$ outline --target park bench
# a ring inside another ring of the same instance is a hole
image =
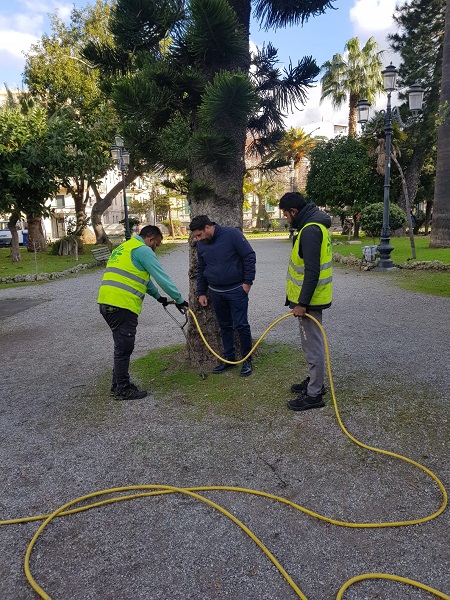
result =
[[[91,252],[93,256],[96,261],[96,265],[103,263],[106,263],[111,255],[111,254],[110,250],[106,247],[99,247],[91,250]]]

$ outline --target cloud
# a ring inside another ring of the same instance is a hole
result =
[[[357,0],[350,12],[350,19],[357,31],[365,32],[369,33],[391,29],[393,25],[392,17],[394,13],[396,5],[396,0]]]
[[[20,59],[21,64],[24,61],[23,52],[27,52],[30,48],[31,45],[37,42],[38,38],[37,36],[31,34],[13,30],[0,30],[0,50],[5,52],[17,59]]]
[[[347,124],[348,116],[348,106],[344,103],[343,107],[339,110],[333,109],[330,99],[325,99],[322,103],[320,102],[321,90],[321,85],[319,84],[309,90],[307,104],[300,110],[288,115],[285,120],[285,125],[287,128],[292,127],[301,127],[304,125],[326,121],[330,121],[337,124],[338,123]]]

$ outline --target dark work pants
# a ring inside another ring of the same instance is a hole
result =
[[[129,370],[130,358],[134,349],[136,332],[138,321],[138,315],[129,310],[108,305],[99,304],[100,312],[108,324],[112,331],[114,343],[114,364],[112,380],[112,387],[118,391],[129,386],[130,382]]]
[[[246,356],[250,351],[252,347],[252,340],[250,328],[248,321],[248,295],[240,285],[239,287],[233,290],[225,292],[217,292],[210,290],[211,299],[220,329],[225,359],[235,361],[235,354],[234,331],[238,332],[241,348],[242,357]],[[252,360],[250,356],[248,360]]]

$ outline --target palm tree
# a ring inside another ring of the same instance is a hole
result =
[[[450,102],[450,1],[447,0],[446,7],[442,70],[441,93],[440,106],[447,106],[445,119],[438,129],[438,138],[436,172],[435,191],[433,209],[433,217],[430,238],[430,247],[450,247],[450,200],[448,191],[450,187],[450,119],[448,115],[448,106]]]
[[[325,73],[321,80],[322,86],[321,101],[329,97],[334,108],[340,108],[348,99],[349,105],[349,113],[348,126],[349,136],[355,137],[357,120],[356,105],[359,99],[364,98],[373,104],[378,93],[383,91],[383,79],[381,73],[382,62],[380,57],[382,52],[378,50],[378,44],[372,36],[361,50],[359,38],[352,38],[346,43],[343,56],[335,54],[331,61],[327,61],[321,66]]]
[[[283,136],[276,146],[275,150],[270,156],[270,161],[278,161],[282,165],[287,165],[293,163],[294,168],[298,168],[303,159],[308,157],[316,144],[316,140],[308,134],[301,128],[296,128],[292,127],[284,132]]]

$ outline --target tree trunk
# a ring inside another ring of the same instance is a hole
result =
[[[193,189],[201,189],[205,192],[196,195],[195,192],[189,192],[188,197],[192,218],[198,215],[206,215],[213,221],[223,226],[236,227],[242,230],[243,220],[242,216],[244,164],[242,160],[245,138],[245,127],[240,131],[236,132],[236,138],[241,135],[240,146],[243,150],[229,166],[226,171],[218,170],[211,166],[204,166],[196,165],[192,170]],[[223,353],[222,346],[216,319],[211,304],[205,310],[199,306],[196,286],[197,270],[197,254],[195,245],[191,237],[190,243],[189,270],[189,305],[196,315],[205,337],[208,342],[221,357]],[[196,329],[195,323],[190,318],[188,328],[188,357],[191,364],[195,367],[212,364],[216,360],[206,347]]]
[[[429,230],[430,226],[433,203],[432,201],[427,201],[426,204],[425,219],[424,230],[424,234],[427,235],[429,234]]]
[[[104,198],[101,197],[95,184],[92,185],[92,189],[96,199],[96,201],[92,208],[91,215],[91,222],[96,238],[96,244],[109,244],[110,241],[104,230],[102,222],[102,214],[111,206],[113,199],[123,190],[123,184],[121,180],[106,194]],[[128,186],[136,177],[136,172],[131,164],[125,176],[125,182]]]
[[[445,248],[450,247],[450,197],[449,193],[450,187],[450,121],[448,105],[450,101],[450,0],[446,1],[445,24],[441,88],[440,103],[441,107],[446,107],[445,121],[439,127],[438,134],[436,174],[432,224],[430,238],[430,248]]]
[[[19,243],[18,234],[16,226],[19,219],[19,215],[13,213],[10,217],[8,223],[8,228],[11,233],[11,259],[12,263],[21,262],[21,257]]]
[[[406,179],[404,175],[403,171],[394,153],[391,153],[391,157],[396,165],[399,172],[402,184],[403,189],[403,193],[405,200],[405,210],[409,227],[409,233],[411,249],[413,259],[416,259],[416,253],[413,226],[411,215],[411,205],[409,199],[409,194]]]
[[[416,145],[413,152],[410,163],[407,170],[405,178],[406,182],[406,188],[410,207],[414,205],[419,185],[421,172],[424,165],[425,159],[424,149],[420,145]],[[398,204],[408,215],[406,203],[406,197],[405,188],[403,185]]]
[[[28,252],[46,252],[46,241],[44,232],[42,224],[42,217],[32,217],[29,215],[27,215],[28,231],[28,237],[27,248]]]
[[[349,105],[349,109],[348,132],[348,136],[355,138],[357,133],[357,116],[356,105],[359,99],[358,94],[350,94]]]

